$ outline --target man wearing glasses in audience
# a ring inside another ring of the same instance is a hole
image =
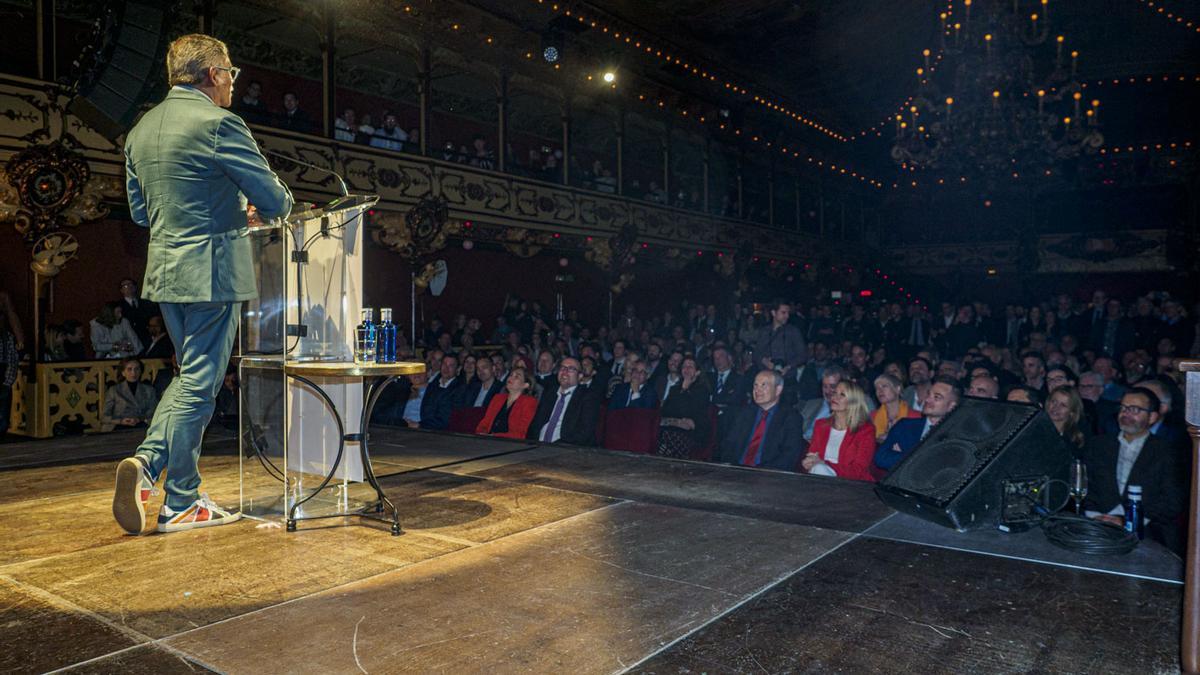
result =
[[[540,400],[537,411],[530,425],[527,438],[548,444],[561,442],[575,445],[592,446],[597,445],[596,434],[601,396],[591,387],[580,387],[581,367],[579,360],[568,356],[562,360],[557,372],[557,389],[546,389]]]
[[[1160,401],[1155,393],[1148,388],[1136,387],[1122,395],[1118,416],[1120,432],[1092,437],[1081,452],[1088,469],[1088,493],[1084,505],[1089,516],[1119,525],[1124,524],[1124,505],[1130,485],[1141,485],[1147,535],[1178,552],[1182,551],[1184,542],[1178,520],[1184,508],[1186,470],[1179,465],[1177,455],[1166,440],[1152,435],[1150,430],[1159,420]]]

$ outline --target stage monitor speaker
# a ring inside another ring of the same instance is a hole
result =
[[[128,2],[117,3],[113,12],[107,15],[105,29],[101,33],[103,43],[98,50],[92,68],[81,77],[76,95],[68,105],[68,110],[110,140],[114,141],[131,128],[141,105],[159,84],[165,84],[166,24],[171,3]]]
[[[904,459],[876,487],[877,495],[892,508],[959,531],[997,525],[1000,519],[1004,482],[1042,476],[1066,480],[1073,454],[1044,411],[1032,405],[963,397],[957,407]]]

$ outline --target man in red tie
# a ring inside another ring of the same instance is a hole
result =
[[[755,377],[752,390],[754,405],[742,408],[736,412],[736,419],[722,441],[717,461],[739,464],[746,466],[793,470],[799,457],[804,455],[807,445],[803,438],[801,420],[794,409],[780,404],[784,383],[783,376],[772,370],[762,370]]]

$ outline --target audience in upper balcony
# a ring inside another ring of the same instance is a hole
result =
[[[233,107],[234,111],[240,115],[247,123],[266,124],[271,121],[271,116],[261,98],[262,94],[262,83],[256,80],[252,80],[247,85],[242,96]]]
[[[301,108],[299,97],[295,92],[288,91],[283,94],[282,101],[282,112],[275,117],[274,125],[282,129],[305,133],[316,133],[317,128],[312,119],[305,110]]]
[[[398,115],[392,111],[386,111],[383,115],[383,125],[375,129],[368,143],[373,147],[389,150],[399,151],[404,149],[404,144],[408,139],[408,135],[399,125]]]
[[[335,121],[334,125],[335,129],[334,134],[335,139],[339,141],[352,143],[357,141],[358,129],[355,109],[351,107],[346,107]]]

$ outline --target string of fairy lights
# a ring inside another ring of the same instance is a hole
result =
[[[566,3],[556,3],[549,0],[530,0],[535,3],[561,14],[611,37],[626,48],[643,56],[649,56],[666,63],[678,66],[689,75],[719,86],[732,93],[747,98],[757,104],[838,141],[847,142],[849,138],[805,114],[790,107],[777,96],[748,87],[731,76],[718,76],[717,70],[700,64],[697,59],[681,55],[679,49],[666,46],[656,39],[640,35],[635,31],[598,16],[592,11]]]
[[[1200,33],[1200,21],[1192,20],[1186,18],[1167,8],[1164,2],[1153,0],[1135,0],[1141,5],[1170,21],[1174,25],[1191,30],[1196,33]]]
[[[925,85],[930,77],[936,72],[943,59],[946,46],[945,38],[950,37],[951,25],[954,14],[954,0],[948,0],[944,9],[938,17],[942,39],[936,52],[925,47],[921,53],[923,64],[916,69],[916,76],[921,85]],[[916,95],[909,95],[880,121],[853,134],[853,141],[871,136],[881,137],[885,127],[891,124],[895,115],[902,113],[910,106]],[[963,0],[968,7],[972,0]]]
[[[736,95],[740,95],[839,141],[845,142],[871,136],[881,137],[884,126],[890,124],[911,105],[916,95],[908,96],[897,109],[900,113],[890,113],[886,119],[850,136],[844,136],[777,101],[718,73],[679,53],[678,49],[664,48],[661,42],[653,42],[634,31],[580,10],[577,6],[545,0],[530,0],[557,13],[588,25],[634,51],[679,66],[684,72],[718,85]],[[734,125],[729,119],[714,111],[690,110],[685,106],[672,106],[680,116],[731,134],[744,142],[779,151],[780,155],[800,161],[827,172],[880,189],[888,185],[843,162],[837,162],[817,157],[783,142],[768,140],[765,134]],[[947,0],[945,11],[937,14],[942,38],[939,49],[923,49],[920,54],[921,64],[915,71],[920,83],[924,86],[944,61],[946,38],[957,37],[963,25],[955,19],[954,0]],[[1144,75],[1119,78],[1105,78],[1082,82],[1081,88],[1100,88],[1164,82],[1200,83],[1200,75]],[[941,177],[927,181],[914,179],[892,181],[889,186],[894,189],[936,185],[965,184],[971,181],[965,177],[953,178]],[[634,100],[665,113],[668,104],[661,92],[636,94]],[[581,76],[586,82],[601,80],[616,90],[615,73],[585,73]],[[1139,147],[1163,151],[1175,149],[1179,143],[1158,143],[1142,146],[1127,146],[1125,153],[1133,152]],[[1178,17],[1150,0],[1137,1],[1173,19]],[[481,34],[480,39],[484,46],[496,46],[498,40],[493,35]],[[520,53],[527,61],[534,61],[535,52],[527,49]],[[546,66],[556,71],[563,70],[560,62],[545,62]],[[1098,152],[1103,155],[1120,153],[1122,148],[1102,149]],[[452,23],[450,29],[461,34],[462,24]],[[1098,111],[1099,102],[1093,99],[1090,115]],[[965,9],[970,7],[972,0],[959,0]],[[406,15],[413,15],[413,8],[408,4],[404,8]],[[1078,58],[1079,51],[1071,51],[1072,62]],[[1062,46],[1065,37],[1060,35],[1056,41]],[[1043,175],[1052,176],[1054,172],[1047,170]],[[1057,88],[1051,88],[1050,93],[1056,93]],[[1192,147],[1188,142],[1181,147]]]

